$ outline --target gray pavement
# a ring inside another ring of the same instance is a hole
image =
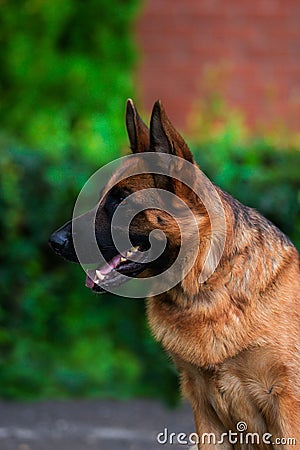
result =
[[[107,400],[74,400],[70,401],[52,401],[33,403],[0,402],[0,450],[143,450],[162,450],[166,449],[181,450],[188,449],[190,445],[178,444],[177,433],[188,433],[194,432],[192,412],[188,404],[184,404],[175,409],[169,409],[157,401],[147,400],[137,400],[126,402]],[[166,441],[164,429],[168,429],[168,444],[158,443],[157,438],[158,433],[164,433],[160,437],[161,442]],[[176,433],[176,437],[170,437],[170,433]],[[185,437],[181,436],[179,440],[185,441]]]

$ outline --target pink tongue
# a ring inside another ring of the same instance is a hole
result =
[[[108,273],[112,271],[112,269],[116,268],[120,262],[121,256],[122,255],[118,254],[109,261],[109,263],[99,269],[100,271],[103,275],[107,275]]]
[[[115,268],[117,267],[120,262],[121,257],[120,253],[111,259],[110,262],[104,266],[100,269],[99,269],[103,275],[107,275],[110,272]],[[95,271],[87,271],[86,277],[85,286],[89,288],[93,288],[94,287],[96,283],[94,283],[93,279],[95,279]],[[90,272],[90,276],[89,277],[89,272]]]

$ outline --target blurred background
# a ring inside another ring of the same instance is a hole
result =
[[[105,295],[100,297],[93,295],[84,286],[84,273],[79,266],[66,263],[54,255],[47,246],[48,235],[71,217],[75,199],[87,178],[102,165],[129,151],[124,122],[125,100],[131,96],[144,116],[147,120],[153,103],[158,98],[162,99],[171,119],[184,135],[204,172],[215,182],[243,202],[256,208],[283,229],[300,249],[300,2],[296,0],[254,0],[250,2],[211,0],[108,0],[18,0],[0,0],[0,284],[0,398],[13,400],[88,397],[127,399],[135,397],[153,397],[174,404],[178,399],[178,384],[175,371],[169,359],[151,337],[146,323],[144,302]]]

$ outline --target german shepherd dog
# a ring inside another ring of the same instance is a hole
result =
[[[204,283],[198,281],[211,241],[210,218],[201,200],[183,183],[171,177],[149,173],[128,177],[117,184],[109,183],[99,203],[94,226],[97,243],[111,269],[104,274],[99,270],[88,273],[86,285],[95,292],[103,292],[124,274],[133,277],[148,277],[164,270],[173,262],[180,246],[179,228],[172,217],[161,209],[149,208],[138,214],[130,224],[130,236],[133,247],[122,257],[117,251],[111,238],[111,221],[114,210],[129,195],[150,188],[159,188],[173,193],[185,202],[195,215],[201,239],[193,265],[183,279],[165,292],[147,298],[147,310],[149,325],[155,337],[172,357],[179,372],[183,394],[190,400],[194,413],[196,429],[199,439],[197,445],[199,450],[214,449],[300,449],[300,277],[298,252],[288,238],[278,229],[255,210],[243,205],[216,186],[224,211],[226,223],[226,238],[222,255],[214,271]],[[132,101],[127,100],[126,123],[132,154],[154,152],[177,156],[197,167],[188,146],[169,120],[160,101],[156,102],[152,112],[150,130],[142,121]],[[50,244],[56,253],[70,261],[78,261],[72,238],[72,220],[51,235]],[[149,233],[155,229],[162,230],[168,242],[161,257],[149,263],[145,260],[132,261],[126,258],[137,249],[145,251],[149,248]],[[76,219],[82,222],[82,227],[92,226],[89,212]],[[229,441],[228,430],[238,432],[238,439]],[[216,435],[216,441],[203,440],[204,433]],[[260,440],[246,439],[246,434],[259,434]],[[246,431],[236,427],[238,422],[244,422]],[[126,215],[126,200],[122,208]],[[193,246],[193,235],[189,239]],[[119,170],[126,171],[126,165]]]

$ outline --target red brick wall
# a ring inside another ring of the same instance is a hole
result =
[[[292,127],[300,128],[300,0],[146,0],[137,25],[137,34],[141,55],[140,67],[138,76],[143,106],[149,110],[156,98],[162,98],[172,118],[177,126],[186,129],[189,114],[195,101],[199,99],[206,89],[210,71],[217,69],[222,80],[219,86],[224,96],[231,104],[244,110],[250,124],[284,119]]]

